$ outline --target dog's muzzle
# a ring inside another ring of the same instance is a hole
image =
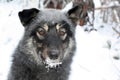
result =
[[[53,49],[52,50],[48,50],[47,53],[43,53],[42,55],[44,64],[45,64],[47,68],[55,68],[59,67],[62,63],[63,56],[61,52],[59,50]]]
[[[50,50],[48,54],[48,57],[53,60],[58,59],[58,58],[60,54],[58,50]]]

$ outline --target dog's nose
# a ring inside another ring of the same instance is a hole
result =
[[[55,50],[51,50],[51,52],[50,50],[48,54],[50,59],[57,59],[59,55],[59,51]]]

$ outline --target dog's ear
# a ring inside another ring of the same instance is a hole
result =
[[[29,23],[33,18],[37,16],[37,13],[40,11],[38,9],[34,8],[30,9],[26,9],[18,13],[18,15],[23,26],[26,26],[28,23],[29,25]]]
[[[78,23],[79,25],[79,21],[81,14],[82,16],[82,10],[83,12],[82,8],[83,10],[83,5],[77,5],[75,6],[67,12],[69,19],[71,19],[71,21],[77,25]]]

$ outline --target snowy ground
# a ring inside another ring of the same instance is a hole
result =
[[[103,24],[99,19],[99,10],[96,14],[95,27],[100,30],[96,31],[93,31],[89,33],[86,32],[79,26],[76,27],[76,33],[77,47],[76,54],[73,60],[72,67],[71,65],[72,69],[71,74],[69,80],[120,80],[120,58],[119,60],[120,54],[120,39],[115,38],[112,34],[112,29],[110,29],[111,24]],[[17,15],[18,11],[22,9],[22,8],[14,4],[8,4],[10,5],[3,3],[5,4],[0,4],[0,56],[0,80],[6,80],[10,65],[11,65],[11,56],[14,50],[22,36],[24,31],[24,29],[21,24],[19,20]],[[102,28],[100,28],[101,25],[108,26],[109,26],[109,29],[108,27]],[[113,57],[117,57],[119,59],[114,59]],[[97,5],[99,5],[98,3]]]

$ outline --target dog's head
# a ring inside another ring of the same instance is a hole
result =
[[[78,9],[78,7],[75,7],[73,8],[67,12],[62,12],[58,10],[54,10],[50,9],[46,10],[39,10],[34,8],[30,9],[22,10],[24,11],[19,12],[19,17],[21,22],[25,28],[25,35],[24,35],[22,47],[26,53],[32,55],[33,58],[34,56],[34,61],[35,59],[37,63],[41,64],[41,61],[49,67],[53,68],[63,63],[64,60],[69,59],[70,56],[72,56],[75,49],[75,38],[74,38],[76,23],[77,25],[78,15],[79,17],[78,13],[76,13]]]

